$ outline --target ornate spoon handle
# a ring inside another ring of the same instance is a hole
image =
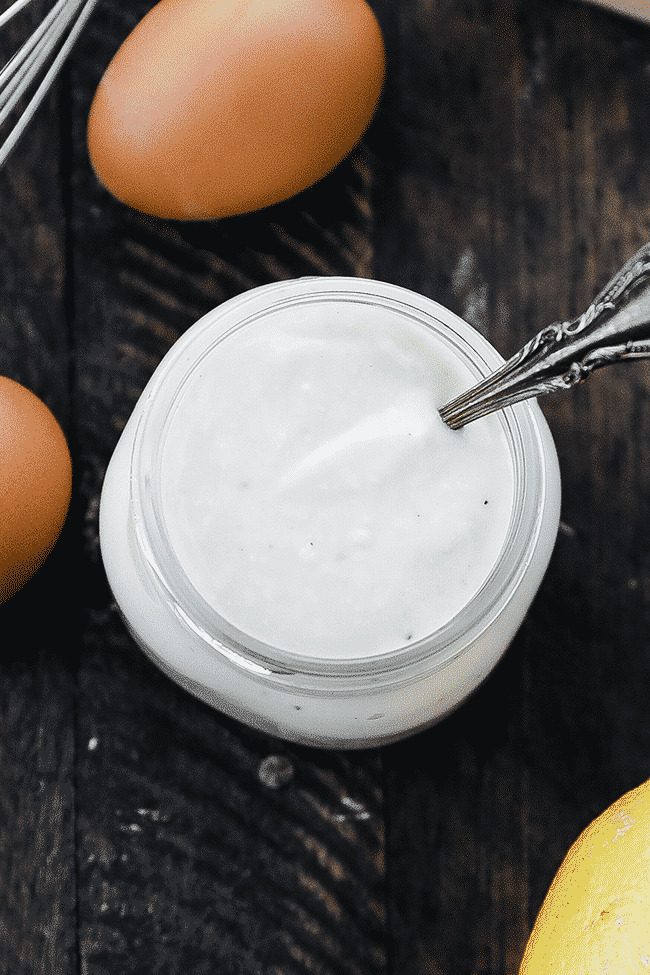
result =
[[[622,267],[582,315],[572,321],[556,323],[543,329],[501,367],[484,380],[447,404],[440,411],[441,418],[453,429],[457,429],[489,413],[525,399],[569,388],[585,380],[593,370],[617,361],[650,357],[650,242]]]

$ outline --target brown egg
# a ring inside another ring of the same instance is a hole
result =
[[[92,164],[101,182],[122,202],[154,216],[179,219],[208,219],[247,212],[284,200],[320,179],[345,157],[362,136],[377,105],[384,77],[384,45],[379,25],[365,0],[160,0],[133,30],[110,63],[95,95],[88,121],[88,146]]]
[[[28,389],[6,377],[0,377],[0,602],[7,600],[27,581],[40,566],[55,543],[66,517],[71,493],[71,461],[65,437],[58,423],[46,405]]]

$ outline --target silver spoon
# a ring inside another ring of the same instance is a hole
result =
[[[650,357],[650,242],[641,248],[616,274],[583,314],[571,321],[555,323],[543,329],[499,369],[470,389],[445,405],[440,411],[441,418],[454,430],[494,411],[526,399],[570,388],[586,379],[594,369],[619,361]]]

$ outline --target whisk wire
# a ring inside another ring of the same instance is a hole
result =
[[[0,28],[7,23],[17,14],[29,4],[33,0],[15,0],[7,9],[0,14]]]
[[[33,92],[13,126],[0,144],[0,168],[4,164],[33,117],[57,76],[96,4],[98,0],[57,0],[53,7],[0,71],[0,126],[4,125],[23,99]],[[5,23],[32,0],[16,0],[1,16],[0,24]]]
[[[0,110],[0,125],[7,118],[13,106],[22,96],[23,81],[31,77],[31,71],[37,72],[42,61],[56,46],[68,23],[67,17],[73,15],[66,9],[72,0],[59,0],[17,52],[10,59],[0,73]],[[12,96],[19,88],[18,97],[12,100]]]

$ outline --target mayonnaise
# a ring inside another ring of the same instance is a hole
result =
[[[175,343],[153,374],[124,429],[107,470],[100,507],[100,540],[107,576],[129,631],[154,662],[180,685],[225,714],[277,736],[321,747],[357,748],[386,744],[438,721],[459,705],[490,673],[520,626],[548,563],[559,520],[560,480],[553,442],[538,406],[527,402],[453,432],[441,422],[437,408],[503,362],[494,348],[465,322],[428,298],[387,283],[349,278],[307,278],[252,289],[210,311]]]
[[[470,370],[433,331],[388,311],[364,311],[353,305],[332,310],[311,305],[296,316],[276,314],[230,334],[208,354],[186,382],[166,432],[160,473],[164,516],[172,546],[188,578],[199,593],[230,625],[262,642],[293,653],[317,657],[356,657],[384,653],[421,639],[447,623],[481,587],[495,563],[505,540],[512,510],[513,472],[508,446],[499,420],[491,416],[459,432],[448,429],[437,412],[445,401],[476,381]]]

